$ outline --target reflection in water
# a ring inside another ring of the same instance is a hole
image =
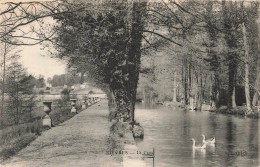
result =
[[[216,134],[217,125],[218,119],[218,118],[215,113],[213,113],[209,115],[209,117],[208,121],[210,125],[210,129],[211,127],[210,131],[213,132],[210,134],[214,135],[211,137],[215,137],[214,134]]]
[[[188,136],[190,136],[190,127],[189,129],[190,125],[190,121],[189,114],[186,113],[189,111],[185,110],[183,112],[183,118],[182,119],[183,123],[181,127],[183,128],[182,138],[184,138]]]
[[[196,166],[198,160],[200,160],[200,161],[205,159],[206,155],[206,150],[204,149],[199,150],[193,149],[192,150],[192,165],[190,166]],[[201,161],[200,163],[202,163]]]
[[[250,159],[257,159],[259,156],[259,146],[254,144],[255,142],[256,144],[259,140],[258,135],[259,137],[258,129],[259,125],[258,127],[258,121],[256,120],[251,120],[250,123],[249,135],[248,144],[249,151],[248,155]],[[259,163],[259,158],[257,162]]]
[[[227,147],[226,147],[227,149],[225,159],[225,161],[228,166],[233,166],[231,165],[235,162],[236,156],[231,156],[235,153],[234,148],[235,146],[232,144],[235,143],[235,137],[236,137],[234,133],[232,133],[236,131],[236,128],[234,124],[233,126],[232,117],[233,116],[228,116],[226,129],[226,139]]]
[[[204,149],[199,149],[195,150],[197,149],[192,149],[192,156],[194,159],[197,153],[197,156],[205,158],[206,152],[206,150]]]
[[[136,105],[136,120],[141,123],[145,130],[145,135],[143,140],[137,141],[137,146],[140,151],[151,151],[154,147],[156,152],[155,157],[155,166],[163,167],[182,166],[180,167],[199,166],[220,166],[242,166],[251,167],[258,166],[258,120],[252,119],[242,119],[238,117],[230,116],[207,112],[185,111],[178,109],[173,109],[160,106],[148,106]],[[207,145],[206,150],[193,150],[191,138],[195,138],[197,144],[202,142],[201,134],[205,134],[207,139],[208,138],[216,137],[216,145]],[[147,166],[152,166],[152,161],[149,159],[145,159]]]

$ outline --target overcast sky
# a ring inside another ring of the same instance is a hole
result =
[[[50,55],[47,55],[47,51],[44,51],[40,49],[42,47],[38,45],[34,46],[26,46],[20,49],[22,49],[22,50],[20,54],[21,56],[21,62],[27,70],[28,73],[32,74],[37,77],[42,74],[45,78],[46,79],[49,77],[51,77],[56,74],[64,74],[66,69],[66,63],[60,60],[52,58],[50,58]]]

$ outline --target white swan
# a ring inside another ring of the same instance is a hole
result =
[[[201,135],[203,139],[202,142],[206,144],[215,144],[215,138],[216,137],[205,140],[205,135],[203,134]]]
[[[205,149],[206,147],[206,143],[198,144],[200,145],[195,145],[195,140],[196,139],[192,138],[193,143],[192,148],[195,149]]]

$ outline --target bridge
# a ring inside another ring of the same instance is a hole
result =
[[[54,108],[58,106],[59,106],[61,101],[67,101],[64,103],[62,103],[63,107],[70,107],[72,113],[77,113],[77,106],[80,106],[81,109],[85,109],[94,104],[98,102],[102,99],[107,99],[106,94],[103,93],[87,94],[86,94],[75,93],[66,95],[60,94],[42,94],[44,95],[39,94],[34,97],[34,99],[36,102],[36,108],[38,115],[44,115],[42,118],[42,125],[51,127],[52,125],[51,117],[48,115],[51,113],[53,106]],[[31,95],[29,96],[25,95],[23,99],[27,99],[30,104],[30,102],[32,97]],[[25,105],[24,103],[24,107],[27,107],[26,103]]]

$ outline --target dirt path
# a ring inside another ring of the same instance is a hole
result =
[[[69,120],[47,131],[46,131],[28,146],[20,151],[16,156],[4,162],[4,167],[10,166],[17,167],[69,167],[73,166],[78,167],[114,167],[121,166],[114,156],[106,155],[107,147],[107,140],[109,133],[109,129],[111,125],[107,118],[108,112],[107,102],[104,100],[83,111]]]

